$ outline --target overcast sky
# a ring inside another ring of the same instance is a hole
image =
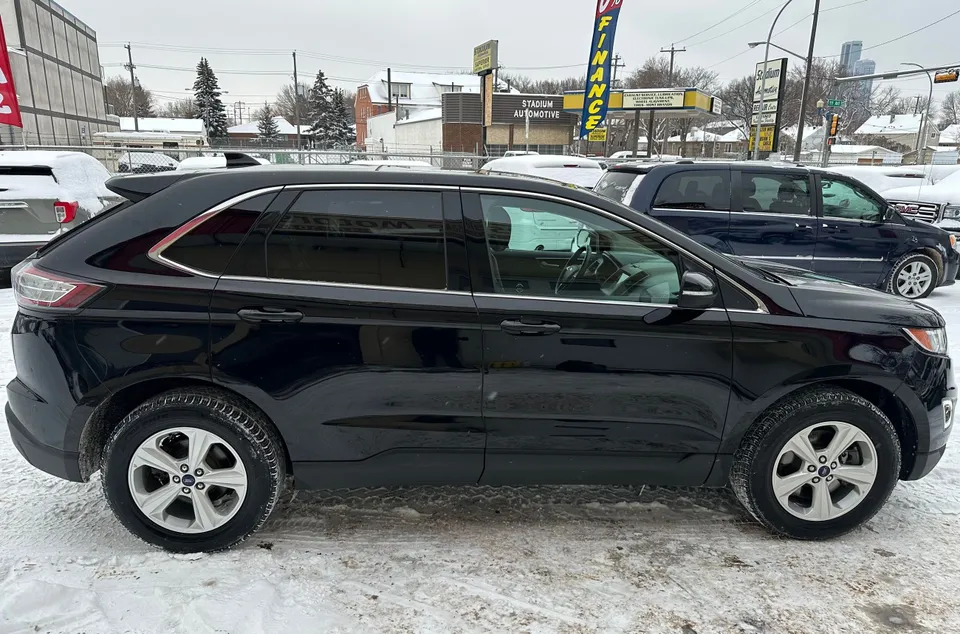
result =
[[[499,39],[501,64],[510,71],[535,77],[579,75],[585,73],[595,0],[349,0],[169,0],[147,3],[124,0],[59,0],[62,5],[98,32],[100,58],[108,76],[122,74],[126,55],[122,43],[134,42],[134,58],[142,84],[164,99],[186,96],[196,73],[154,69],[147,65],[194,68],[201,54],[208,57],[227,95],[225,102],[243,101],[251,105],[271,99],[292,72],[291,50],[300,50],[300,74],[309,84],[320,68],[340,87],[354,89],[381,68],[434,70],[470,67],[473,46],[489,39]],[[746,42],[764,40],[782,0],[624,0],[616,40],[616,51],[622,55],[628,71],[673,42],[688,49],[677,56],[678,64],[710,66],[725,81],[750,73],[763,56],[763,47],[748,51]],[[863,40],[865,48],[894,39],[960,10],[956,0],[823,0],[816,52],[818,56],[838,56],[844,40]],[[862,57],[876,60],[879,71],[897,68],[902,61],[931,65],[960,62],[957,15],[921,32],[865,52]],[[814,0],[794,0],[779,20],[773,42],[805,55]],[[906,96],[927,95],[928,83],[926,79],[896,82]],[[176,46],[191,50],[183,52],[153,49],[136,43]],[[253,50],[278,52],[274,55],[241,54]],[[960,87],[959,83],[937,90],[938,95]],[[259,71],[259,75],[232,74],[225,71]],[[201,51],[205,49],[234,49],[230,52]]]

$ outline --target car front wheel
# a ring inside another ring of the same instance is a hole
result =
[[[175,552],[221,551],[239,543],[262,525],[273,509],[281,492],[285,476],[285,460],[282,445],[271,424],[232,396],[215,390],[196,388],[168,392],[145,402],[124,418],[107,441],[101,461],[103,490],[110,506],[126,528],[145,541]]]
[[[805,391],[785,399],[766,412],[745,436],[735,456],[731,477],[732,487],[739,500],[757,520],[776,533],[798,539],[816,540],[837,537],[857,528],[874,516],[885,503],[897,482],[901,465],[900,440],[890,420],[870,402],[848,391],[834,388],[819,388]]]
[[[939,267],[930,256],[920,253],[912,253],[904,256],[894,265],[887,286],[888,293],[909,299],[922,299],[928,297],[937,286],[940,278]]]

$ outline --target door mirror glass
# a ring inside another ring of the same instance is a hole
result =
[[[883,218],[883,222],[889,222],[895,219],[897,215],[897,210],[895,206],[889,205],[886,210]]]
[[[678,307],[682,309],[704,310],[713,306],[716,300],[718,292],[716,285],[712,279],[704,274],[692,271],[686,271],[683,275],[681,281],[681,289]]]

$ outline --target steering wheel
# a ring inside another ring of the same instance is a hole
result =
[[[586,246],[580,247],[566,263],[563,268],[558,278],[556,286],[555,294],[559,295],[573,282],[582,279],[587,269],[592,258],[592,248],[589,241]],[[583,255],[583,262],[578,268],[574,269],[573,263]]]
[[[630,295],[632,291],[636,288],[649,277],[649,272],[641,270],[631,275],[616,285],[611,294],[618,297],[625,297]],[[649,293],[641,291],[638,297],[638,301],[650,300]]]

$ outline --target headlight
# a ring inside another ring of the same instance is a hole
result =
[[[960,206],[947,205],[944,210],[943,215],[943,219],[960,219]]]
[[[944,328],[936,329],[908,328],[904,328],[904,332],[918,345],[925,350],[932,353],[942,355],[946,355],[948,350],[948,344],[946,331]]]

